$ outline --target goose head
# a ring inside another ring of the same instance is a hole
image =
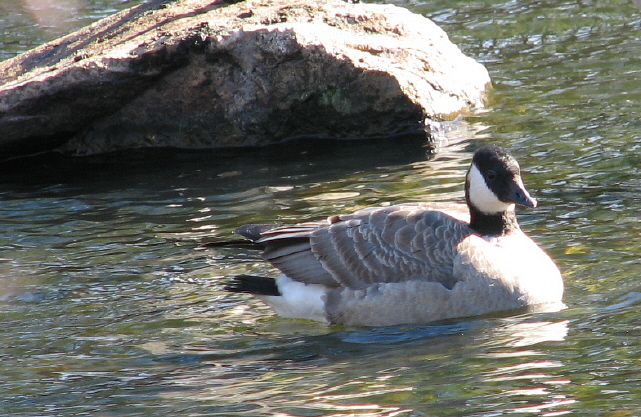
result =
[[[536,207],[537,203],[536,199],[532,198],[525,188],[521,177],[519,164],[506,150],[497,146],[487,146],[476,150],[466,177],[465,194],[471,217],[470,226],[484,235],[498,235],[510,233],[514,228],[518,229],[518,224],[514,213],[516,204],[532,207]]]

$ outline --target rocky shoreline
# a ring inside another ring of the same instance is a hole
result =
[[[121,12],[0,64],[0,154],[23,154],[56,149],[72,155],[87,155],[140,147],[173,147],[195,149],[240,146],[257,146],[303,137],[354,138],[383,137],[420,131],[434,121],[447,120],[482,106],[491,81],[486,69],[452,44],[443,30],[428,19],[393,5],[354,4],[337,0],[296,1],[292,0],[249,0],[235,3],[207,0],[155,0]]]

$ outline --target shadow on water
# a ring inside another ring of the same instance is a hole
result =
[[[34,156],[17,158],[3,161],[0,173],[0,183],[26,185],[65,183],[76,184],[86,184],[110,174],[127,174],[138,175],[158,171],[185,176],[189,174],[188,170],[204,171],[212,175],[221,175],[226,178],[259,171],[268,171],[272,177],[283,172],[295,172],[297,168],[303,169],[317,179],[332,180],[354,172],[389,166],[409,164],[430,159],[434,156],[432,144],[421,134],[390,138],[347,140],[321,139],[298,139],[275,145],[249,148],[224,148],[194,151],[175,149],[139,149],[92,156],[74,157],[56,153],[45,153]]]

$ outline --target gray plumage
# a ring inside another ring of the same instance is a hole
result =
[[[513,210],[513,202],[534,206],[536,202],[523,188],[517,163],[500,148],[491,147],[486,156],[479,150],[468,175],[466,187],[487,187],[489,192],[476,192],[470,194],[497,200],[489,202],[467,200],[468,204],[445,203],[431,204],[420,203],[362,209],[353,213],[330,217],[327,221],[305,223],[289,226],[245,225],[236,232],[265,247],[261,256],[288,277],[276,282],[283,297],[260,297],[284,316],[299,316],[288,301],[286,308],[278,307],[286,300],[287,284],[296,289],[296,303],[309,303],[313,318],[323,317],[327,322],[354,325],[383,325],[425,322],[519,308],[527,305],[560,302],[563,290],[561,275],[553,261],[519,228]],[[478,207],[505,207],[505,212],[489,213],[479,211]],[[307,301],[303,296],[307,288],[314,298]],[[492,173],[470,174],[481,168]],[[504,177],[494,182],[497,171]],[[490,230],[494,233],[479,233],[478,230]],[[478,180],[480,174],[490,178]]]

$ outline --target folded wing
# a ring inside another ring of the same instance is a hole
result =
[[[379,283],[411,281],[415,280],[437,282],[451,289],[456,282],[453,272],[456,245],[471,233],[465,218],[467,209],[464,205],[434,205],[412,204],[379,208],[364,209],[348,215],[330,217],[327,222],[304,223],[292,226],[271,227],[259,225],[244,226],[237,232],[265,246],[262,256],[289,277],[301,282],[356,289],[364,288]]]

